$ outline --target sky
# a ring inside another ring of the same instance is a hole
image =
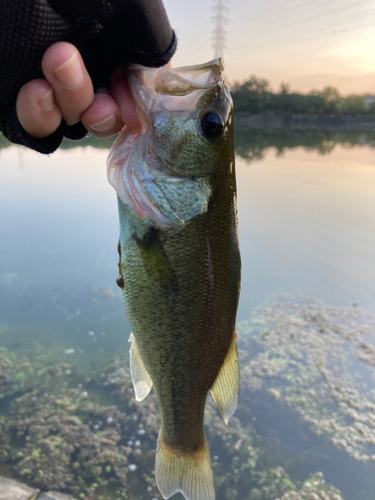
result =
[[[356,94],[375,94],[375,0],[222,0],[226,6],[226,46],[223,53],[226,69],[226,76],[228,83],[241,82],[253,75],[267,79],[276,92],[282,82],[290,83],[292,90],[307,92],[314,89],[319,90],[329,85],[336,86],[343,95]],[[178,50],[173,60],[173,66],[195,64],[211,60],[214,54],[212,34],[214,27],[214,6],[220,0],[163,0],[171,23],[177,34],[179,42]]]

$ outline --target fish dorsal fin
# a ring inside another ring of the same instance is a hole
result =
[[[223,364],[215,381],[210,391],[221,413],[226,424],[228,424],[228,422],[236,410],[238,398],[239,384],[239,370],[238,355],[236,341],[236,335],[234,334],[231,344]]]
[[[128,341],[131,342],[130,355],[130,371],[135,393],[135,397],[137,401],[142,401],[148,395],[151,390],[152,386],[152,381],[145,367],[142,359],[140,355],[136,341],[132,332]]]

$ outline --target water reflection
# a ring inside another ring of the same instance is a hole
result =
[[[264,158],[265,151],[270,148],[274,148],[278,155],[282,155],[285,151],[301,147],[309,151],[315,150],[322,155],[326,155],[330,153],[339,145],[345,148],[350,148],[357,145],[369,145],[375,148],[375,131],[355,131],[347,132],[339,130],[333,131],[316,129],[306,130],[279,129],[272,131],[257,129],[237,129],[235,134],[236,150],[236,154],[248,162],[255,160],[260,160]]]

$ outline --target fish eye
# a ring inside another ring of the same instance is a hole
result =
[[[202,115],[200,119],[201,129],[205,137],[209,139],[215,139],[220,135],[224,128],[224,122],[222,117],[220,114],[210,111],[208,111]]]

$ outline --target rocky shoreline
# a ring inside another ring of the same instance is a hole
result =
[[[0,500],[77,500],[74,497],[54,491],[44,492],[40,493],[40,489],[31,488],[24,484],[4,477],[0,476]]]

